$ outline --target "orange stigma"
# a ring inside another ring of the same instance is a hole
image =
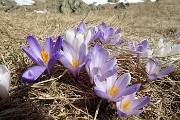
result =
[[[44,63],[48,64],[47,63],[49,60],[49,56],[48,52],[44,52],[44,50],[42,50],[41,53],[42,58],[44,62]]]
[[[131,103],[131,101],[130,103],[127,99],[122,106],[123,111],[129,112],[129,110],[128,109]]]
[[[118,91],[118,89],[114,86],[113,86],[110,91],[110,95],[111,97],[115,95]]]
[[[156,71],[155,69],[152,73],[152,74],[156,74],[157,76],[158,72],[157,69]]]
[[[78,61],[76,59],[75,61],[73,57],[72,62],[72,66],[76,69],[78,65]]]

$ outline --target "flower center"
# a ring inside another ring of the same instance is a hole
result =
[[[44,50],[42,50],[41,53],[42,58],[45,64],[46,62],[46,65],[49,59],[49,55],[48,52],[44,52]]]
[[[78,65],[78,61],[73,58],[72,61],[72,66],[76,69]]]
[[[113,86],[110,91],[110,95],[111,97],[115,95],[118,91],[118,89],[114,86]]]
[[[129,112],[129,110],[128,109],[131,103],[131,101],[130,103],[127,99],[122,106],[123,111]]]
[[[158,72],[157,69],[156,71],[155,69],[152,73],[152,74],[156,74],[157,76]]]

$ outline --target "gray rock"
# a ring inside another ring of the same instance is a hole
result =
[[[111,2],[116,3],[120,1],[118,0],[108,0],[108,2]]]
[[[121,3],[115,4],[117,5],[113,8],[118,9],[126,9],[126,3],[125,5],[122,1]],[[129,4],[128,5],[129,7]]]
[[[11,9],[12,9],[18,5],[15,4],[17,3],[11,0],[1,0],[0,3],[0,9],[6,11],[10,10]]]
[[[106,8],[102,5],[95,6],[95,4],[91,4],[89,5],[84,2],[81,0],[59,0],[59,8],[60,12],[67,14],[72,13],[77,13],[77,14],[81,13],[85,13],[91,10],[99,10],[104,9]]]

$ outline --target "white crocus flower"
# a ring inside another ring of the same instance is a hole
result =
[[[180,54],[180,44],[174,44],[170,42],[165,43],[162,38],[161,38],[158,43],[158,48],[155,49],[153,54],[155,55],[153,56],[161,57],[173,56],[172,55]]]
[[[0,65],[0,97],[3,98],[8,97],[9,96],[10,84],[10,73],[6,66],[2,65]]]

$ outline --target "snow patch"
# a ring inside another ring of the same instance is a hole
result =
[[[32,0],[14,0],[17,4],[17,5],[21,6],[26,5],[33,5],[35,2]]]

